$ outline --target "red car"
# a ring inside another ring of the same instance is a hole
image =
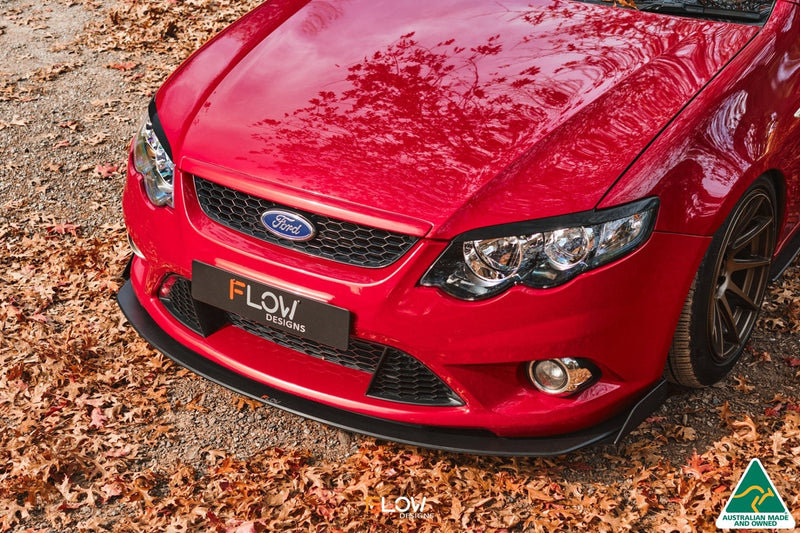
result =
[[[402,442],[459,451],[498,454],[559,454],[596,442],[618,441],[662,402],[669,381],[694,388],[721,380],[738,360],[752,331],[768,282],[791,262],[800,242],[800,7],[791,1],[639,2],[637,8],[568,0],[316,1],[273,0],[251,12],[189,58],[158,91],[133,142],[123,204],[134,255],[118,302],[135,328],[163,353],[209,379],[278,407],[346,429]]]

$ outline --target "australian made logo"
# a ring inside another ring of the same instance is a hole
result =
[[[717,527],[723,529],[794,529],[795,521],[761,463],[758,459],[752,459],[716,522]]]

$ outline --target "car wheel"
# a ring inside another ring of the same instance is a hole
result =
[[[776,197],[774,188],[769,180],[762,176],[745,192],[714,237],[694,279],[678,323],[665,370],[665,376],[670,382],[689,387],[700,387],[710,385],[722,379],[732,368],[740,356],[754,328],[769,280],[770,263],[775,247],[776,225]]]

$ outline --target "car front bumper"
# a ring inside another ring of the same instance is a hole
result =
[[[658,408],[667,396],[668,385],[663,379],[658,381],[632,408],[590,428],[567,434],[547,437],[500,437],[486,430],[464,429],[408,424],[363,415],[303,398],[269,386],[231,370],[183,346],[157,325],[136,298],[131,282],[127,281],[118,294],[118,302],[126,317],[140,335],[175,362],[201,376],[236,392],[289,412],[350,431],[402,443],[462,453],[488,454],[500,456],[551,456],[564,454],[592,444],[616,444],[629,432],[641,423],[653,411]]]
[[[207,219],[196,204],[189,175],[176,179],[176,209],[154,208],[147,200],[132,168],[123,200],[127,226],[141,257],[134,257],[129,269],[130,279],[120,293],[120,306],[141,335],[179,363],[219,383],[282,408],[347,429],[397,441],[452,450],[499,454],[542,455],[557,454],[600,441],[615,441],[641,421],[663,398],[665,387],[661,378],[666,355],[689,286],[708,243],[708,238],[655,232],[646,244],[629,256],[553,289],[539,290],[519,286],[485,302],[462,302],[417,282],[449,243],[422,238],[397,262],[386,268],[368,269],[305,256],[239,233]],[[369,373],[306,354],[226,322],[207,335],[186,327],[158,296],[166,277],[176,274],[190,283],[195,260],[235,274],[349,310],[354,316],[350,339],[395,349],[442,381],[462,402],[437,406],[391,401],[367,394],[374,376]],[[524,370],[529,361],[564,357],[589,359],[602,373],[591,387],[569,397],[550,396],[535,389]]]

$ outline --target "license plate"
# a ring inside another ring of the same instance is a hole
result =
[[[348,310],[302,296],[255,281],[203,263],[194,261],[192,271],[192,295],[195,299],[259,323],[329,346],[344,350],[348,348],[351,315]]]

